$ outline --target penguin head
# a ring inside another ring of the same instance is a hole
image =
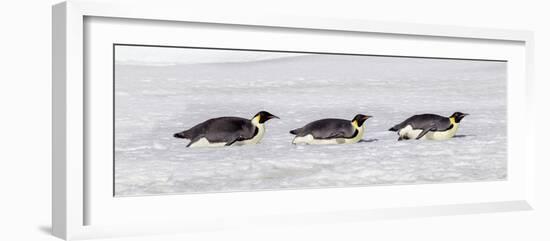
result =
[[[279,119],[280,118],[266,111],[260,111],[253,117],[252,121],[256,121],[261,124],[262,124],[271,119],[275,118]]]
[[[450,116],[451,119],[455,119],[453,120],[457,123],[461,123],[459,122],[466,116],[470,114],[460,112],[456,112],[454,113]]]
[[[356,123],[358,127],[362,126],[366,120],[372,117],[372,116],[360,114],[358,114],[352,119],[352,123]]]

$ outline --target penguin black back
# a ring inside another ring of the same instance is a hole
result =
[[[182,132],[174,134],[174,137],[188,139],[193,140],[198,138],[205,137],[211,142],[224,142],[232,139],[234,134],[235,133],[243,135],[242,131],[244,131],[243,139],[244,138],[254,134],[255,130],[255,126],[248,119],[237,117],[221,117],[217,118],[210,119]]]
[[[200,142],[196,145],[219,146],[219,144],[231,145],[237,142],[244,142],[244,144],[254,144],[259,142],[263,136],[265,129],[264,124],[267,120],[278,117],[273,115],[266,111],[259,111],[252,119],[248,119],[237,117],[221,117],[210,119],[198,124],[187,130],[172,135],[177,138],[188,139],[192,141],[186,146],[191,147],[196,142]]]
[[[421,114],[419,115],[415,115],[396,125],[389,129],[389,131],[397,131],[409,125],[414,129],[421,129],[430,128],[434,126],[439,130],[443,130],[448,129],[451,123],[448,117],[446,117],[434,114]]]
[[[305,136],[309,134],[313,135],[316,139],[325,139],[334,137],[335,133],[328,131],[323,130],[338,130],[342,136],[352,136],[355,132],[349,120],[337,119],[332,119],[323,119],[312,122],[308,124],[301,128],[295,129],[290,131],[290,133],[299,136]]]

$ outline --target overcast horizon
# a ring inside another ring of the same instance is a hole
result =
[[[194,64],[217,63],[231,63],[246,62],[266,60],[290,57],[304,56],[309,54],[278,52],[272,52],[260,51],[207,49],[195,48],[158,47],[115,45],[115,62],[143,63],[158,64]]]

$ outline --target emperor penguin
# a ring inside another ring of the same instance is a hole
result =
[[[265,133],[265,122],[271,119],[278,117],[266,111],[259,111],[252,119],[248,119],[237,117],[220,117],[207,120],[187,130],[174,134],[174,137],[178,138],[189,139],[190,141],[187,147],[213,147],[237,145],[256,144],[262,139]]]
[[[446,140],[452,138],[458,130],[459,124],[464,117],[469,114],[459,112],[455,112],[450,117],[446,117],[434,114],[427,114],[415,115],[389,129],[389,131],[395,131],[399,136],[398,140],[416,139],[441,140]]]
[[[365,121],[373,116],[358,114],[352,120],[336,119],[331,118],[318,120],[309,123],[303,127],[290,131],[295,137],[292,142],[294,144],[351,144],[356,143],[362,139],[365,131]]]

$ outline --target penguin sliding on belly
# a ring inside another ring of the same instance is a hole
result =
[[[365,129],[365,121],[372,117],[367,115],[357,114],[351,121],[340,119],[323,119],[311,122],[303,127],[290,131],[291,134],[296,135],[292,142],[294,144],[349,144],[356,143],[362,139]]]
[[[441,140],[446,140],[451,138],[456,134],[460,122],[467,114],[459,112],[455,112],[449,117],[445,117],[433,114],[427,114],[415,115],[389,129],[389,131],[395,131],[399,136],[398,140],[416,139]]]
[[[186,147],[205,147],[228,146],[235,145],[256,144],[262,139],[265,132],[265,127],[264,123],[268,120],[278,117],[265,111],[259,111],[251,120],[238,117],[222,117],[210,119],[199,124],[187,130],[174,134],[174,137],[179,138],[188,139],[191,141]]]

